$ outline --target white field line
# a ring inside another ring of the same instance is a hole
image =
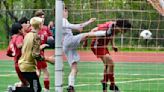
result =
[[[164,78],[152,78],[148,79],[141,79],[137,80],[125,81],[115,82],[118,84],[131,83],[140,82],[153,81],[157,81],[158,79],[158,81],[162,80],[160,81],[164,80]],[[91,86],[102,85],[99,83],[97,84],[85,84],[75,85],[75,87],[80,87],[87,86]],[[69,86],[64,86],[64,88],[67,88]]]

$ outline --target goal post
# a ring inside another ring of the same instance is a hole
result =
[[[56,28],[55,39],[55,92],[63,92],[63,65],[62,50],[62,21],[63,11],[62,13],[63,9],[63,0],[56,0],[55,11],[55,23],[56,27],[54,28]]]

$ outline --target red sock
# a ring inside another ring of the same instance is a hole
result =
[[[108,78],[110,81],[111,85],[115,85],[114,74],[108,74]]]
[[[102,82],[105,83],[107,83],[109,79],[108,80],[108,75],[104,69],[103,79]]]
[[[45,79],[44,80],[44,87],[49,90],[49,88],[50,82],[48,78],[47,78]]]

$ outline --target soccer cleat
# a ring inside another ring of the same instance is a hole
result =
[[[8,88],[8,92],[14,92],[16,90],[15,86],[9,85]]]
[[[74,87],[73,86],[69,86],[67,89],[67,92],[75,92]]]
[[[103,92],[107,92],[107,83],[102,83]]]
[[[113,92],[120,92],[118,87],[115,85],[110,85],[110,88],[109,89]]]

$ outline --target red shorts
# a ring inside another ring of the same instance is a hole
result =
[[[38,70],[47,68],[47,64],[46,61],[37,61],[37,68],[40,69]]]
[[[22,74],[19,68],[18,63],[15,63],[15,69],[18,76],[21,81],[24,85],[27,85],[27,83],[26,79],[24,79]]]
[[[91,49],[95,56],[96,54],[97,58],[99,58],[104,55],[109,54],[110,54],[108,50],[108,48],[97,48],[91,47]]]

